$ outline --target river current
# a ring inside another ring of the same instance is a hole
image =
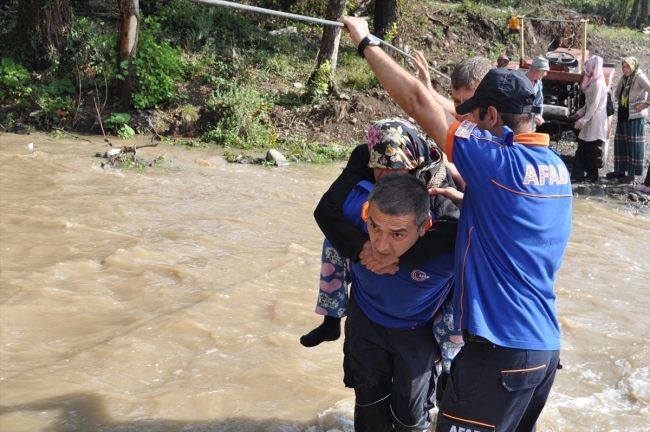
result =
[[[342,339],[309,349],[301,346],[298,338],[322,321],[315,313],[322,236],[311,214],[317,202],[344,164],[315,165],[303,164],[280,168],[227,164],[216,150],[175,148],[166,144],[138,151],[149,160],[163,154],[168,161],[158,168],[121,170],[104,168],[94,154],[108,150],[95,136],[89,142],[4,134],[0,136],[0,432],[128,431],[352,431],[353,392],[342,384]],[[615,202],[574,199],[573,231],[556,284],[557,307],[563,333],[562,363],[550,399],[538,423],[538,431],[645,431],[650,430],[650,216]]]

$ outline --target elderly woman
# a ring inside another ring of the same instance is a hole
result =
[[[585,78],[582,85],[582,89],[585,95],[585,105],[572,116],[577,120],[574,126],[579,131],[578,140],[578,146],[571,175],[572,182],[579,182],[583,181],[594,182],[598,179],[599,157],[602,150],[602,145],[607,138],[608,127],[606,107],[607,103],[607,87],[602,69],[603,59],[598,56],[591,56],[584,64]]]
[[[648,114],[650,83],[647,77],[640,68],[635,57],[625,57],[622,62],[622,69],[624,76],[618,84],[615,95],[618,101],[618,121],[615,135],[614,148],[614,171],[607,174],[607,178],[620,178],[622,182],[632,182],[637,175],[642,175],[644,158],[645,142],[645,118]]]

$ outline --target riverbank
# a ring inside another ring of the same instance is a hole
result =
[[[183,75],[169,92],[169,98],[126,112],[118,111],[114,93],[116,78],[111,76],[114,61],[108,48],[120,19],[114,5],[97,16],[81,17],[76,21],[75,60],[57,70],[35,71],[20,68],[18,63],[4,71],[20,81],[0,103],[0,125],[10,132],[27,133],[34,131],[100,134],[104,128],[110,140],[129,135],[126,125],[136,134],[154,133],[157,138],[190,147],[219,146],[245,152],[274,148],[301,161],[325,162],[345,159],[355,144],[365,141],[365,131],[376,120],[390,116],[404,116],[403,112],[387,95],[346,35],[342,35],[335,79],[342,93],[337,99],[308,81],[320,43],[323,28],[180,0],[175,0],[181,7],[166,7],[156,4],[143,6],[143,12],[153,17],[141,29],[143,38],[152,43],[141,55],[163,49],[165,57],[160,61],[183,60]],[[509,16],[521,14],[543,18],[590,19],[587,47],[591,53],[601,55],[606,62],[619,63],[622,56],[636,55],[642,67],[650,64],[650,37],[627,29],[604,26],[605,18],[589,15],[582,15],[553,2],[516,9],[498,9],[470,2],[454,3],[417,0],[400,6],[392,43],[408,52],[423,51],[433,67],[449,76],[457,63],[471,56],[479,55],[495,60],[501,53],[513,58],[518,57],[518,36],[508,34],[507,23]],[[531,57],[562,46],[579,46],[578,31],[571,24],[528,21],[526,31],[526,56]],[[433,85],[441,94],[451,96],[449,81],[433,74]],[[414,71],[408,60],[396,54],[394,59]],[[166,64],[160,63],[152,72],[164,74]],[[138,87],[137,94],[141,95],[154,89]],[[314,3],[312,13],[317,13],[321,3]]]

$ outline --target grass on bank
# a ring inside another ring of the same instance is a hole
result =
[[[296,89],[294,83],[304,84],[312,71],[320,44],[321,28],[303,23],[208,6],[187,0],[152,1],[142,5],[143,23],[139,40],[139,70],[134,102],[135,108],[175,110],[181,118],[197,119],[197,106],[203,106],[208,120],[203,133],[198,139],[178,140],[174,143],[192,148],[213,145],[239,149],[260,149],[277,148],[301,159],[322,162],[345,159],[352,147],[343,143],[311,143],[302,135],[280,136],[273,126],[271,110],[279,105],[298,114],[300,110],[317,103],[326,103],[322,79],[309,88]],[[124,73],[115,64],[117,22],[75,16],[64,59],[57,59],[50,70],[35,72],[27,69],[28,58],[10,57],[0,47],[0,98],[11,105],[11,116],[0,120],[4,126],[14,127],[21,116],[33,114],[27,127],[50,130],[54,128],[71,127],[74,120],[83,115],[95,116],[92,99],[84,96],[92,93],[101,107],[106,90],[112,91]],[[498,2],[501,9],[494,8],[493,1],[452,3],[416,0],[409,2],[401,2],[398,22],[391,32],[413,51],[422,50],[428,58],[441,59],[447,63],[450,56],[460,58],[480,54],[495,60],[500,53],[516,51],[516,36],[507,35],[507,18],[519,14],[541,17],[555,17],[554,2],[535,5],[514,0]],[[359,58],[347,35],[342,35],[336,79],[343,91],[363,91],[377,87],[379,83],[363,58]],[[491,37],[477,46],[465,47],[452,43],[447,49],[434,42],[446,40],[448,33],[462,36],[470,27],[480,25]],[[321,17],[328,0],[296,0],[289,11]],[[644,37],[639,32],[590,25],[589,33],[610,37]],[[190,85],[207,89],[204,100],[189,102],[185,89]],[[442,32],[447,27],[430,22],[427,14],[422,13],[424,6],[432,13],[448,18],[449,32]],[[263,6],[280,9],[279,0],[267,0]],[[349,0],[348,9],[353,9],[360,1]],[[272,35],[271,30],[286,29],[284,34]]]

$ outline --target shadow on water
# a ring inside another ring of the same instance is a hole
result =
[[[226,420],[203,421],[183,420],[162,420],[150,419],[119,421],[114,419],[115,415],[109,415],[104,406],[103,398],[95,394],[87,393],[75,393],[13,406],[0,405],[0,417],[12,414],[24,414],[32,416],[44,411],[60,411],[55,421],[50,417],[44,430],[51,432],[90,431],[115,432],[132,431],[162,432],[183,431],[198,432],[202,431],[219,432],[254,431],[286,432],[301,431],[307,429],[309,425],[301,422],[290,423],[286,421],[274,420],[257,420],[241,418],[233,418]]]

